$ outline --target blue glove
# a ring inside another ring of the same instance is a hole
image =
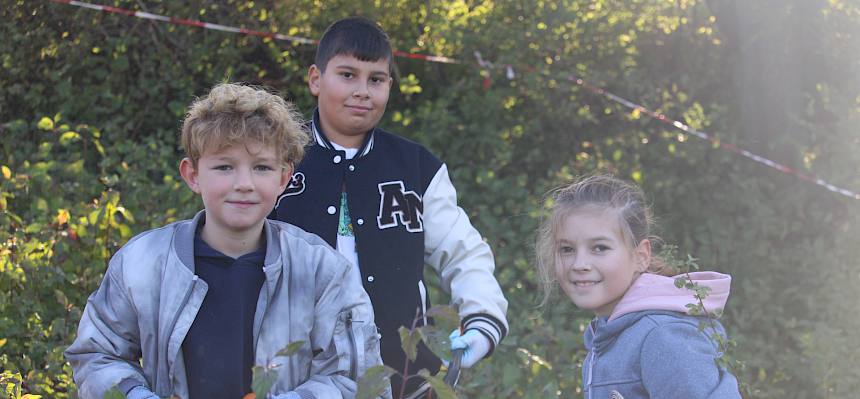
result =
[[[126,395],[126,399],[161,399],[143,385],[138,385],[130,390]]]
[[[293,391],[291,391],[284,394],[282,394],[271,396],[271,399],[301,399],[301,396],[297,393]]]
[[[476,330],[472,329],[467,330],[461,337],[459,329],[455,329],[450,335],[451,345],[451,350],[460,349],[464,349],[464,354],[461,363],[461,368],[469,368],[485,357],[490,352],[491,344],[485,336]]]

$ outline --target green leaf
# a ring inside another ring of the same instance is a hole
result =
[[[456,328],[459,328],[459,322],[460,324],[459,316],[453,307],[446,305],[437,305],[431,307],[426,313],[427,316],[433,318],[436,326],[443,330],[447,330],[449,332]]]
[[[301,349],[305,342],[306,341],[300,340],[301,341],[296,341],[289,344],[283,349],[282,349],[276,353],[276,356],[287,356],[287,357],[295,355]]]
[[[38,128],[42,130],[53,130],[54,126],[54,124],[53,120],[47,117],[42,117],[39,121],[37,125]]]
[[[107,391],[103,397],[103,399],[125,399],[126,397],[127,396],[115,387],[114,387]]]
[[[402,326],[398,330],[401,340],[401,345],[408,358],[412,361],[416,360],[417,354],[417,346],[421,339],[421,335],[420,330],[415,330],[411,331]]]
[[[265,367],[255,366],[252,370],[252,389],[258,398],[265,398],[268,394],[277,379],[277,373],[275,369],[277,367]]]
[[[451,351],[450,347],[451,343],[449,336],[450,336],[451,329],[445,328],[444,329],[434,325],[429,325],[418,328],[421,334],[423,340],[430,350],[439,357],[445,359],[451,359]]]
[[[80,141],[81,137],[77,132],[73,131],[67,131],[60,136],[59,141],[60,144],[65,146],[70,144],[75,141]]]
[[[135,223],[135,220],[131,212],[128,210],[123,206],[117,206],[115,210],[119,213],[127,220],[131,223]]]
[[[383,365],[377,365],[366,370],[363,376],[359,378],[356,399],[375,399],[383,395],[390,386],[390,377],[398,373],[390,367]]]
[[[117,228],[122,238],[130,238],[134,235],[132,230],[128,225],[124,224],[118,224]]]
[[[425,379],[431,386],[435,392],[435,396],[441,399],[457,399],[457,396],[452,387],[448,386],[441,377],[432,376],[426,369],[423,369],[418,372],[418,375]]]

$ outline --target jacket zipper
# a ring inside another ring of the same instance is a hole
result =
[[[592,373],[596,356],[594,349],[592,349],[589,353],[590,360],[589,365],[587,372],[587,383],[589,395],[588,396],[589,399],[591,398],[593,393],[592,384]]]
[[[593,345],[589,352],[589,359],[587,359],[588,364],[587,375],[587,379],[586,383],[588,388],[588,399],[591,399],[593,394],[592,383],[592,374],[594,366],[594,362],[596,361],[596,347]],[[589,328],[594,338],[595,334],[592,323],[589,323]]]
[[[177,322],[191,296],[192,295],[198,279],[198,277],[195,273],[192,278],[192,282],[191,286],[187,291],[179,309],[171,322],[169,332],[168,338],[168,342],[175,328]],[[170,391],[174,390],[173,384],[174,377],[175,365],[171,369],[169,374]],[[179,350],[181,351],[181,346]]]

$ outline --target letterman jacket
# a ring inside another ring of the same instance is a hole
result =
[[[421,145],[377,128],[366,135],[363,145],[352,159],[346,159],[345,152],[336,150],[320,130],[319,115],[316,111],[310,128],[313,138],[303,160],[297,167],[291,183],[280,198],[272,216],[319,235],[332,246],[336,246],[341,194],[345,191],[354,233],[362,282],[371,299],[377,324],[382,334],[381,349],[384,363],[402,373],[406,357],[400,346],[399,327],[411,328],[417,318],[419,326],[427,322],[426,311],[430,306],[423,276],[424,265],[429,265],[440,275],[442,289],[450,292],[453,305],[458,311],[463,329],[476,329],[490,340],[492,351],[507,333],[506,309],[508,304],[493,274],[494,262],[490,249],[456,202],[456,193],[444,164]],[[416,362],[409,365],[409,375],[425,368],[434,373],[439,370],[440,360],[421,344]]]

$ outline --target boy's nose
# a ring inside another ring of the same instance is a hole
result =
[[[248,191],[253,190],[253,180],[251,174],[251,172],[247,171],[241,171],[237,173],[237,176],[234,182],[234,189],[240,191]]]
[[[353,93],[353,97],[360,98],[365,98],[369,97],[369,91],[366,84],[363,83],[358,85]]]

